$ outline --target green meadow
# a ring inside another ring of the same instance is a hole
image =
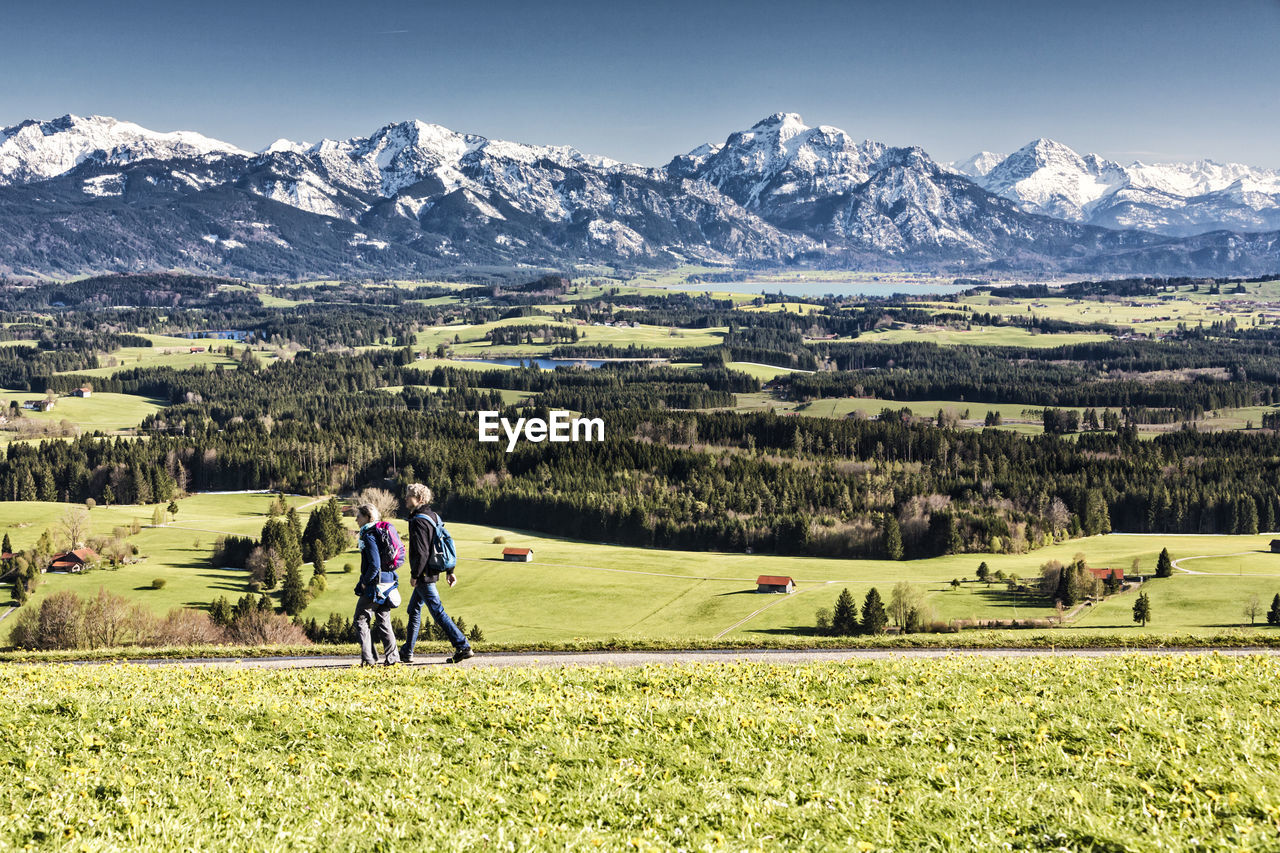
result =
[[[895,659],[834,665],[696,664],[669,666],[482,669],[437,667],[286,671],[226,668],[0,665],[0,699],[0,847],[8,849],[105,849],[762,850],[1093,850],[1271,850],[1280,834],[1280,788],[1275,758],[1280,729],[1274,694],[1280,667],[1275,657],[1129,656],[1116,657]]]
[[[555,347],[573,347],[571,342],[544,343],[535,335],[535,343],[495,345],[485,335],[494,329],[512,326],[549,325],[565,329],[576,328],[579,335],[578,345],[650,348],[705,347],[719,345],[727,329],[723,327],[703,329],[687,329],[650,326],[612,326],[585,324],[575,324],[549,315],[511,318],[478,325],[449,325],[433,327],[418,333],[415,340],[415,348],[432,352],[441,344],[448,346],[453,356],[479,358],[545,354]]]
[[[163,407],[163,402],[133,395],[95,392],[88,398],[65,396],[58,397],[54,409],[47,412],[22,410],[22,418],[38,424],[60,424],[65,420],[83,432],[101,431],[110,433],[135,427],[147,416],[160,411]],[[25,402],[45,399],[45,395],[0,389],[0,401],[7,405],[11,401]],[[23,435],[20,431],[0,431],[0,439]]]
[[[233,365],[237,362],[224,354],[228,344],[238,353],[248,345],[231,341],[222,341],[144,334],[153,344],[149,347],[123,347],[112,352],[99,354],[103,366],[95,369],[70,371],[76,375],[93,376],[110,376],[122,370],[140,367],[165,366],[177,369],[185,369],[199,366],[212,367],[219,364]],[[191,348],[204,348],[203,352],[191,352]],[[264,359],[267,354],[260,354]]]
[[[943,346],[1012,346],[1034,348],[1051,348],[1061,346],[1110,340],[1111,336],[1105,334],[1084,332],[1063,332],[1051,334],[1036,333],[1020,327],[1006,326],[976,326],[971,329],[959,329],[944,327],[923,327],[913,326],[864,333],[854,340],[863,343],[894,343],[929,342]]]
[[[812,636],[817,609],[830,607],[846,586],[859,601],[874,586],[887,599],[894,584],[904,581],[919,586],[938,620],[1041,619],[1055,614],[1042,598],[1011,593],[1001,584],[986,585],[975,580],[978,563],[986,561],[992,571],[1034,580],[1047,560],[1069,561],[1082,552],[1091,566],[1131,569],[1134,560],[1149,574],[1163,546],[1191,572],[1145,584],[1153,604],[1153,619],[1144,632],[1208,635],[1249,624],[1241,609],[1253,594],[1267,605],[1280,588],[1280,556],[1269,553],[1270,536],[1202,536],[1108,535],[1068,541],[1021,555],[967,554],[915,561],[853,560],[646,549],[552,538],[510,528],[450,523],[460,553],[459,585],[443,592],[449,611],[483,627],[487,641],[514,643],[548,643],[624,638],[641,640]],[[90,513],[92,534],[105,534],[136,520],[145,527],[131,539],[143,556],[139,563],[78,574],[46,573],[31,601],[35,603],[56,590],[72,589],[88,597],[102,587],[162,613],[176,606],[202,607],[221,595],[233,600],[249,591],[247,572],[210,565],[213,538],[222,533],[257,537],[265,520],[270,496],[202,494],[179,500],[177,518],[151,528],[154,507],[97,507]],[[31,547],[46,527],[57,537],[65,503],[0,503],[0,532],[8,533],[16,549]],[[1126,636],[1141,632],[1130,616],[1134,592],[1125,592],[1081,613],[1054,635],[1077,632]],[[328,587],[303,614],[323,622],[332,613],[350,616],[356,575],[343,572],[346,564],[358,569],[358,553],[353,549],[327,562]],[[797,584],[792,595],[756,594],[755,579],[760,574],[789,575]],[[533,563],[503,562],[500,552],[508,546],[533,548]],[[317,498],[292,497],[304,521]],[[150,588],[155,578],[167,580],[162,590]]]

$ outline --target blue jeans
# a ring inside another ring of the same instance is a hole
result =
[[[421,612],[424,604],[437,625],[445,634],[456,650],[461,651],[470,647],[466,638],[445,611],[437,591],[435,583],[427,583],[420,581],[415,587],[408,606],[407,640],[404,649],[405,658],[413,656],[421,625]]]

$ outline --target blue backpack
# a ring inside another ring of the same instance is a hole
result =
[[[443,521],[438,514],[419,513],[418,516],[425,518],[433,524],[436,537],[436,547],[429,556],[427,564],[432,573],[450,572],[457,566],[457,556],[455,543],[446,528]]]

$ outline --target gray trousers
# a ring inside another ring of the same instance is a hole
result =
[[[375,664],[375,653],[370,628],[370,621],[375,622],[373,627],[384,647],[383,663],[392,664],[399,662],[397,644],[391,624],[390,612],[393,608],[388,604],[376,605],[368,595],[362,595],[358,600],[353,621],[357,639],[361,649],[361,664]]]

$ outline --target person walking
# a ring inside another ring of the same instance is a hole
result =
[[[457,663],[475,656],[468,640],[445,611],[436,587],[441,571],[445,572],[448,585],[452,587],[456,582],[455,572],[442,558],[442,544],[439,532],[444,529],[440,516],[429,507],[432,497],[432,491],[424,484],[417,483],[407,486],[405,504],[410,514],[409,527],[409,563],[413,590],[408,607],[407,641],[401,652],[401,662],[408,664],[414,663],[414,653],[421,626],[421,614],[424,604],[433,620],[453,646],[454,652],[444,663]]]
[[[361,574],[354,591],[359,596],[353,622],[361,652],[361,666],[372,666],[375,662],[375,651],[369,623],[374,622],[374,630],[384,646],[383,663],[389,667],[399,662],[397,645],[390,619],[390,612],[394,606],[390,600],[374,601],[388,555],[382,552],[374,526],[380,521],[380,511],[370,504],[363,504],[357,508],[356,520],[359,525],[358,544],[361,554]],[[393,566],[386,566],[385,571],[393,571]]]

